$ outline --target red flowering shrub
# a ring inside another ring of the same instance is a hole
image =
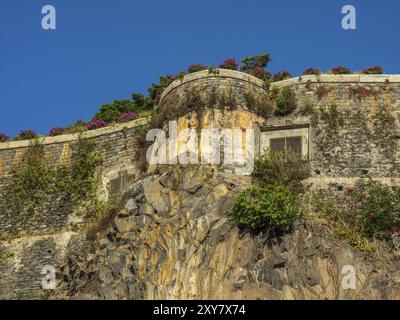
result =
[[[20,134],[15,137],[14,140],[27,140],[34,139],[38,137],[38,135],[35,131],[31,130],[21,130]]]
[[[337,75],[342,74],[349,74],[352,72],[346,67],[339,66],[332,68],[330,71],[330,73]]]
[[[67,133],[69,131],[65,128],[55,127],[51,129],[49,133],[49,136],[57,136],[62,135]]]
[[[302,74],[303,75],[320,75],[321,73],[322,72],[318,69],[314,68],[309,68],[305,70],[304,70]]]
[[[253,69],[249,69],[244,72],[251,75],[252,75],[262,80],[267,80],[271,79],[271,73],[268,72],[264,69],[260,67],[257,67]]]
[[[225,60],[219,65],[219,68],[223,69],[236,70],[237,70],[238,66],[238,64],[234,58],[230,58]]]
[[[375,182],[371,181],[365,186],[358,190],[351,188],[347,189],[343,196],[338,196],[332,209],[333,215],[341,225],[342,230],[346,228],[352,232],[367,238],[389,239],[390,235],[400,230],[400,188],[393,189],[389,187],[381,185]]]
[[[188,72],[191,73],[197,72],[199,71],[206,70],[207,68],[207,67],[201,64],[193,64],[188,67]]]
[[[285,70],[286,71],[282,71],[277,73],[273,76],[273,81],[276,82],[281,81],[292,78],[292,76],[289,72]]]
[[[382,74],[383,72],[383,68],[380,66],[373,66],[375,67],[370,67],[363,70],[362,71],[363,74]]]
[[[9,140],[9,138],[6,134],[2,133],[0,133],[0,142],[4,142],[8,140]]]

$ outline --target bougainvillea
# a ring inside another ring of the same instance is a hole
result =
[[[225,60],[219,65],[219,68],[223,69],[236,70],[237,70],[238,66],[238,64],[234,58],[229,58]]]
[[[21,130],[20,134],[15,137],[14,139],[17,140],[25,140],[34,139],[38,137],[38,135],[35,131],[31,130]]]
[[[362,71],[363,74],[382,74],[383,72],[383,68],[380,66],[373,66],[375,67],[370,67],[363,70]]]
[[[49,133],[49,136],[57,136],[62,135],[67,133],[69,131],[65,128],[57,127],[55,127],[51,129]]]
[[[264,69],[260,67],[257,67],[253,69],[249,69],[244,72],[251,75],[252,75],[262,80],[267,80],[271,79],[271,73],[268,72]]]
[[[191,73],[199,71],[206,70],[207,68],[207,67],[201,64],[193,64],[188,67],[188,72]]]
[[[322,72],[318,69],[315,68],[311,68],[313,67],[309,68],[303,71],[302,75],[320,75],[321,73]]]
[[[284,80],[289,79],[293,76],[289,73],[289,72],[285,70],[286,71],[282,71],[277,73],[273,76],[273,81],[275,82]]]
[[[10,139],[9,138],[6,134],[5,134],[0,132],[0,142],[4,142]]]
[[[134,112],[127,112],[118,117],[117,120],[118,123],[122,123],[134,120],[138,118],[139,117],[138,113]]]
[[[330,70],[330,73],[337,75],[340,74],[350,74],[351,72],[347,67],[339,66],[335,67]]]
[[[93,119],[90,123],[86,125],[86,127],[88,130],[92,130],[104,127],[105,127],[109,124],[106,121],[97,119]]]

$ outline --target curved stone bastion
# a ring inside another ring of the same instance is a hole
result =
[[[311,176],[308,180],[311,189],[327,188],[337,192],[371,178],[389,185],[400,185],[400,134],[399,130],[400,116],[400,75],[366,75],[362,74],[338,75],[303,76],[271,84],[268,89],[264,82],[250,75],[235,71],[218,69],[210,71],[206,70],[190,74],[181,79],[175,81],[163,92],[158,112],[181,116],[177,123],[177,132],[190,128],[204,129],[205,128],[254,130],[254,151],[255,157],[266,149],[292,144],[298,148],[303,158],[310,161],[311,169]],[[284,87],[289,87],[296,97],[296,109],[284,116],[279,116],[274,111],[278,94]],[[202,140],[199,132],[198,141]]]

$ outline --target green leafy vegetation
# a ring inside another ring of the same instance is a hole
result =
[[[290,87],[284,87],[279,93],[276,98],[276,109],[275,113],[279,116],[283,116],[287,115],[291,113],[296,109],[297,105],[297,101],[294,93]]]
[[[379,105],[375,113],[372,118],[373,122],[374,132],[377,136],[381,138],[385,138],[389,137],[391,131],[394,126],[395,122],[395,118],[394,117],[390,112],[389,107],[385,105]]]
[[[266,152],[255,160],[255,167],[252,175],[255,180],[257,186],[247,190],[241,193],[236,200],[230,212],[233,222],[240,226],[249,228],[256,231],[266,230],[274,232],[284,232],[289,230],[295,220],[300,219],[303,214],[301,209],[299,192],[302,191],[301,182],[309,176],[309,167],[307,162],[302,160],[292,152],[288,151],[287,153],[279,152]]]
[[[344,194],[333,198],[322,192],[314,197],[314,206],[317,212],[329,219],[334,225],[334,231],[339,237],[346,240],[359,249],[365,251],[372,251],[374,247],[372,243],[374,239],[390,241],[392,235],[400,233],[400,188],[391,188],[370,180],[367,184],[356,189],[352,188],[347,189]]]
[[[23,222],[36,215],[39,215],[46,211],[51,211],[56,212],[62,208],[69,210],[76,210],[87,218],[94,215],[99,208],[103,205],[97,198],[97,193],[100,181],[96,175],[96,169],[101,162],[101,158],[95,152],[95,145],[91,140],[78,139],[76,155],[75,155],[72,166],[56,165],[47,157],[43,145],[37,140],[27,150],[23,156],[22,163],[14,169],[13,175],[8,178],[5,184],[5,188],[0,207],[2,212]]]
[[[122,115],[124,113],[130,112],[134,112],[136,110],[135,105],[131,100],[114,100],[113,103],[103,105],[100,109],[95,115],[94,118],[97,119],[106,121],[107,123],[111,123],[116,121],[118,117]]]
[[[309,177],[310,173],[310,170],[308,161],[303,160],[293,151],[289,150],[288,152],[265,152],[255,159],[254,168],[252,175],[260,186],[264,187],[269,185],[276,184],[286,185],[292,189],[298,191],[303,180]]]
[[[10,251],[3,251],[5,252],[1,252],[0,255],[0,262],[8,259],[14,257],[14,253]]]
[[[238,197],[229,213],[233,220],[238,226],[245,227],[258,231],[263,229],[275,232],[283,232],[288,231],[295,220],[301,217],[301,212],[297,196],[288,188],[278,184],[274,184],[263,188],[255,187],[241,193]]]
[[[331,131],[335,131],[339,128],[338,127],[343,125],[344,121],[343,117],[342,117],[338,111],[337,107],[335,104],[331,104],[326,111],[321,109],[321,119],[326,123],[329,130]]]

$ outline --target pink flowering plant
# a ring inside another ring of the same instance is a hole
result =
[[[35,131],[31,130],[21,130],[20,134],[19,134],[13,139],[16,140],[27,140],[34,139],[38,137],[38,135]]]
[[[229,58],[225,60],[219,65],[219,68],[223,69],[236,70],[237,70],[238,66],[238,64],[234,58]]]
[[[351,74],[351,70],[350,72],[349,68],[341,66],[338,66],[333,68],[330,70],[330,74],[331,73],[335,75]]]
[[[0,131],[0,142],[7,142],[5,141],[9,140],[9,138],[5,133],[1,133]]]
[[[94,130],[100,128],[105,127],[109,124],[105,121],[100,119],[92,119],[86,126],[86,128],[89,130]]]
[[[51,129],[49,133],[49,136],[53,137],[56,136],[62,135],[68,133],[68,129],[59,127],[55,127]]]
[[[128,112],[124,113],[117,118],[117,122],[120,123],[128,122],[137,119],[139,117],[138,113],[134,112]]]

